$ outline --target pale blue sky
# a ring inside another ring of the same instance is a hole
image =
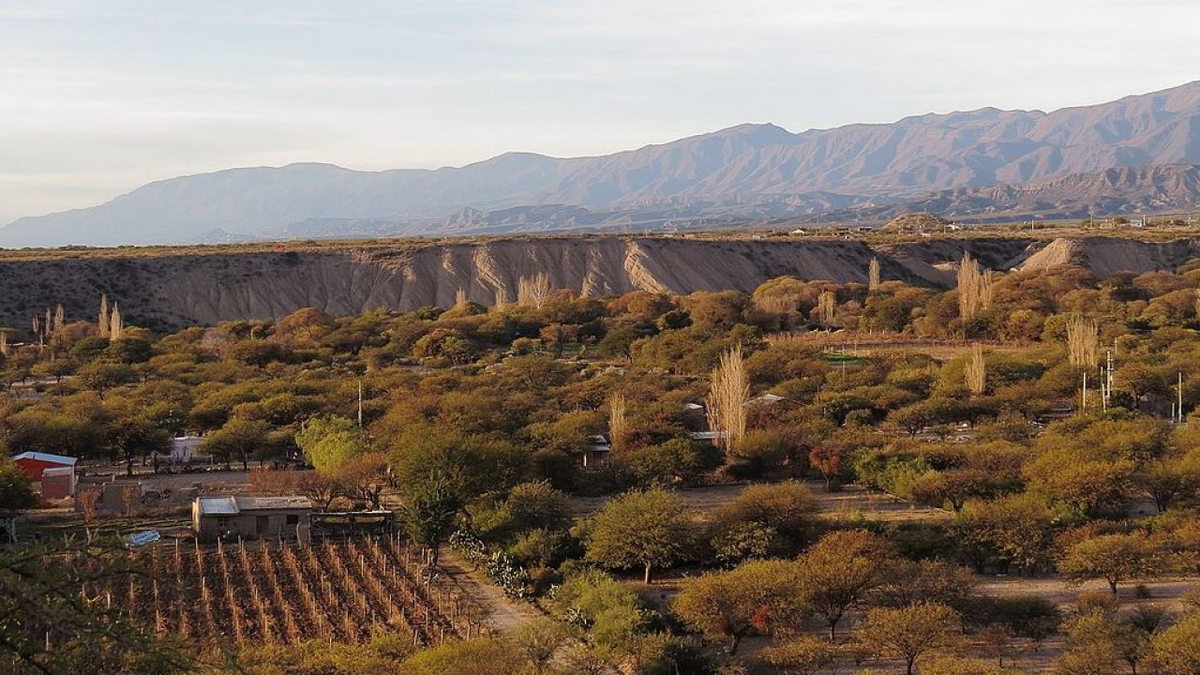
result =
[[[237,166],[325,161],[360,169],[456,166],[514,149],[563,156],[606,153],[748,122],[773,122],[794,131],[857,122],[887,122],[908,115],[987,106],[1049,109],[1093,103],[1200,79],[1199,3],[1186,0],[1018,0],[983,2],[972,0],[724,0],[416,0],[393,2],[216,1],[0,0],[0,220],[99,203],[150,180]]]

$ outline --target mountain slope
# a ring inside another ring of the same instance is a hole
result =
[[[1200,166],[1189,164],[1112,168],[1097,172],[1062,176],[1024,183],[961,188],[936,192],[920,199],[884,205],[857,206],[813,215],[806,220],[824,222],[855,221],[886,221],[906,213],[933,213],[948,218],[974,222],[1016,220],[1040,217],[1051,219],[1068,219],[1200,209]]]
[[[467,207],[487,210],[558,203],[595,210],[640,208],[687,199],[723,201],[748,195],[781,197],[821,191],[893,201],[939,190],[1021,182],[1119,167],[1200,162],[1200,81],[1178,87],[1094,106],[1062,109],[1054,112],[982,110],[910,117],[891,124],[857,125],[794,134],[773,125],[746,125],[607,156],[565,159],[514,152],[461,168],[360,172],[322,164],[300,164],[277,168],[237,169],[152,183],[98,207],[18,220],[0,231],[0,246],[182,242],[215,229],[245,237],[277,236],[293,224],[312,219],[380,220],[395,222],[442,218]]]

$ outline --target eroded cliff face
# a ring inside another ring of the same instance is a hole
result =
[[[1176,268],[1198,252],[1193,240],[1153,244],[1124,239],[1087,238],[1038,241],[1019,239],[937,239],[874,247],[860,241],[838,240],[716,239],[610,237],[518,238],[465,242],[300,248],[295,250],[247,252],[234,248],[195,252],[167,249],[153,256],[118,250],[74,256],[67,252],[41,259],[0,259],[0,325],[24,328],[34,314],[62,302],[69,320],[93,318],[101,292],[119,302],[131,322],[157,329],[214,324],[231,319],[272,319],[311,306],[339,316],[380,308],[405,311],[428,305],[451,306],[460,288],[474,301],[491,306],[498,297],[517,300],[519,279],[546,272],[552,286],[594,296],[616,295],[638,289],[684,294],[699,290],[750,290],[777,276],[866,283],[869,259],[879,257],[885,278],[942,288],[953,283],[953,266],[967,250],[985,265],[1003,271],[1070,263],[1092,267],[1099,276],[1122,270],[1137,272]]]

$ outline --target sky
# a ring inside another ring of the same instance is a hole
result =
[[[1045,110],[1096,103],[1200,80],[1200,40],[1194,39],[1200,6],[1195,0],[1009,0],[1005,2],[967,0],[411,0],[376,1],[226,0],[0,0],[0,221],[97,204],[154,180],[227,168],[321,161],[364,170],[457,166],[515,150],[562,156],[605,154],[749,122],[772,122],[793,131],[988,106]]]

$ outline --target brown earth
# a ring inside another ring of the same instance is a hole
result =
[[[594,296],[615,295],[638,289],[684,294],[701,290],[750,290],[777,276],[864,283],[872,256],[882,261],[883,277],[936,287],[949,287],[954,281],[954,265],[966,251],[986,266],[999,270],[1040,269],[1066,263],[1083,265],[1101,276],[1118,271],[1174,270],[1200,252],[1194,239],[1150,242],[1124,238],[1081,236],[1053,239],[1010,237],[945,237],[903,242],[828,238],[633,237],[517,237],[467,240],[366,242],[317,245],[296,244],[277,250],[265,246],[0,252],[0,326],[25,328],[32,317],[61,302],[69,321],[94,318],[101,293],[120,303],[122,314],[133,324],[165,330],[237,319],[274,319],[310,305],[339,316],[382,308],[405,311],[428,305],[451,306],[460,288],[474,301],[490,306],[500,296],[516,301],[519,279],[545,272],[552,286]]]

